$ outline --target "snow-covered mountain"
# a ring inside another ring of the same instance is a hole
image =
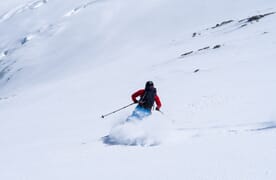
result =
[[[131,179],[160,180],[164,179],[219,180],[276,180],[276,144],[273,140],[276,136],[276,75],[275,70],[276,20],[276,0],[247,0],[237,1],[223,0],[195,1],[173,0],[93,0],[11,0],[0,2],[0,180],[52,180]],[[161,109],[165,114],[154,111],[150,117],[140,122],[121,123],[133,112],[134,105],[102,119],[101,115],[111,112],[131,103],[131,94],[144,86],[147,80],[153,80],[163,105]],[[114,144],[104,140],[107,135],[111,135],[118,141]]]

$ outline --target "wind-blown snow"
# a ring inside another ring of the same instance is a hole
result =
[[[0,3],[0,180],[46,180],[137,179],[157,179],[226,180],[231,179],[276,180],[276,144],[274,140],[276,136],[276,77],[275,73],[276,15],[276,0],[211,1],[155,0],[128,1],[118,0],[9,0]],[[144,86],[147,80],[153,80],[163,105],[161,109],[165,114],[154,111],[152,116],[142,121],[124,122],[136,107],[132,106],[102,119],[101,115],[110,112],[131,103],[131,94]]]
[[[138,120],[133,120],[126,123],[124,118],[123,120],[113,126],[108,136],[103,137],[103,142],[108,145],[116,145],[149,146],[154,146],[159,145],[166,142],[170,137],[173,129],[172,126],[172,122],[166,117],[156,113],[151,116],[144,118],[144,121]]]

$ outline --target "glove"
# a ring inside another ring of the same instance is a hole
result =
[[[136,100],[132,101],[135,103],[138,103],[138,101]]]
[[[158,111],[160,110],[157,106],[155,110]]]

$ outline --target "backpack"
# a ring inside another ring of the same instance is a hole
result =
[[[152,108],[154,104],[156,93],[157,95],[156,88],[152,87],[153,88],[146,88],[144,93],[140,100],[139,101],[139,105],[144,108],[148,109],[152,109]]]

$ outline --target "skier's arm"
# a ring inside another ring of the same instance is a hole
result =
[[[158,111],[160,109],[162,105],[159,97],[158,96],[157,94],[155,97],[155,101],[157,106]]]
[[[144,94],[144,89],[140,89],[142,90],[138,90],[137,92],[133,93],[131,97],[134,103],[138,103],[138,100],[136,99],[139,95],[140,96]]]

